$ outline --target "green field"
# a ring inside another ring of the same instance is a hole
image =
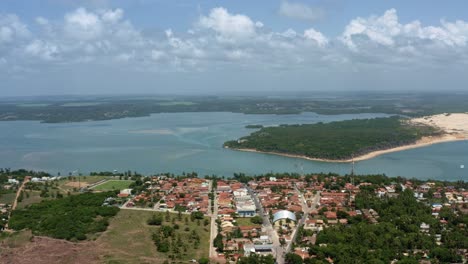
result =
[[[235,218],[236,223],[237,221],[238,226],[249,226],[256,225],[251,222],[251,218],[247,218],[237,217],[239,218]]]
[[[147,221],[155,213],[153,212],[134,210],[120,210],[118,214],[111,220],[108,229],[96,241],[102,248],[105,253],[103,257],[106,263],[163,263],[167,260],[171,263],[186,263],[192,259],[199,259],[202,257],[208,257],[209,247],[210,225],[204,226],[202,219],[199,226],[196,221],[192,222],[189,215],[183,215],[182,221],[177,220],[177,214],[173,213],[170,214],[171,221],[167,221],[165,213],[156,213],[164,215],[163,225],[174,226],[173,222],[181,227],[175,231],[175,237],[181,237],[184,243],[188,243],[187,238],[194,229],[200,237],[200,246],[196,250],[192,245],[184,246],[176,256],[180,257],[172,262],[168,257],[174,254],[170,252],[166,253],[158,252],[155,244],[152,239],[152,234],[161,227],[155,226],[148,226]],[[184,217],[188,217],[187,223]],[[189,231],[185,231],[187,227]]]
[[[16,196],[16,192],[14,192],[10,193],[0,194],[0,203],[7,204],[11,204],[13,203]]]
[[[133,181],[127,180],[110,180],[96,186],[93,188],[92,189],[96,191],[105,191],[116,190],[120,190],[128,188]]]

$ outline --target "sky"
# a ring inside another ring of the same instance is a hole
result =
[[[241,0],[229,1],[199,0],[0,0],[0,96],[108,94],[211,94],[261,92],[265,93],[307,91],[468,91],[468,2],[464,0],[439,1],[435,0],[370,0],[356,1],[334,0]]]

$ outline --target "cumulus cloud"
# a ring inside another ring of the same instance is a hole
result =
[[[65,31],[70,37],[75,38],[79,40],[89,40],[98,38],[101,34],[103,30],[103,26],[100,19],[95,13],[88,12],[85,8],[80,8],[75,11],[71,13],[65,14]]]
[[[0,15],[0,56],[3,67],[9,66],[21,69],[36,66],[41,60],[44,65],[62,67],[66,65],[98,65],[108,67],[118,66],[129,70],[146,71],[191,71],[196,72],[223,69],[223,67],[249,67],[254,70],[259,69],[313,69],[323,67],[338,67],[343,64],[356,69],[360,65],[403,67],[410,65],[440,65],[441,60],[453,65],[458,64],[465,65],[468,61],[468,23],[462,20],[452,21],[443,20],[437,25],[423,25],[419,20],[401,24],[395,9],[386,10],[383,14],[366,17],[358,17],[350,21],[339,36],[327,36],[314,27],[301,31],[290,28],[284,31],[274,31],[271,27],[244,14],[235,14],[219,6],[198,17],[193,26],[181,31],[167,30],[149,34],[134,27],[122,9],[92,9],[78,8],[67,13],[62,18],[57,20],[41,17],[35,18],[36,27],[31,27],[33,31],[15,15]],[[298,4],[282,2],[290,7]]]
[[[261,27],[264,25],[260,22],[254,22],[247,16],[240,14],[231,14],[224,8],[220,7],[212,9],[208,16],[201,16],[199,21],[199,25],[204,28],[211,29],[218,33],[221,39],[228,41],[245,40],[250,37],[254,35],[256,31],[256,27]]]
[[[306,39],[315,41],[320,47],[323,47],[328,44],[328,39],[320,32],[319,32],[312,28],[305,30],[303,34]]]
[[[104,22],[115,23],[122,19],[123,15],[123,10],[121,9],[117,9],[113,10],[107,10],[103,12],[102,13],[101,15],[102,19]]]
[[[39,40],[36,39],[29,44],[25,47],[25,52],[30,55],[41,58],[45,60],[52,60],[56,59],[59,54],[59,50],[57,46],[56,45]]]
[[[429,26],[425,27],[417,20],[404,25],[400,23],[395,9],[390,9],[380,16],[373,16],[366,18],[357,18],[352,20],[346,27],[340,38],[343,43],[352,50],[357,51],[359,47],[372,43],[383,46],[400,48],[402,47],[409,47],[413,45],[425,46],[426,47],[440,44],[455,47],[455,46],[462,47],[466,46],[468,39],[468,23],[463,21],[458,21],[452,23],[441,20],[441,26]]]
[[[31,34],[27,27],[16,15],[10,14],[4,15],[0,14],[0,44],[5,43],[10,43],[19,38],[26,38]]]
[[[320,19],[324,17],[325,12],[322,8],[316,7],[312,7],[301,3],[297,3],[285,1],[283,1],[280,6],[279,10],[279,14],[283,16],[301,20],[312,21],[312,22]]]

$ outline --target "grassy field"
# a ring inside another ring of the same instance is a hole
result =
[[[81,176],[77,177],[73,177],[65,178],[59,180],[59,189],[63,190],[64,191],[73,191],[74,188],[85,187],[89,185],[109,178],[109,176]]]
[[[120,190],[128,188],[131,183],[133,183],[133,181],[129,180],[109,180],[92,188],[93,190],[98,191],[103,191]]]
[[[16,196],[16,193],[14,192],[12,193],[0,194],[0,203],[7,204],[11,204],[13,203]]]
[[[170,263],[186,263],[192,259],[199,259],[202,257],[208,257],[210,231],[209,230],[210,226],[203,226],[203,219],[198,226],[197,221],[191,222],[189,215],[182,215],[182,221],[177,221],[177,214],[171,214],[171,220],[167,223],[165,213],[159,213],[164,215],[163,225],[173,226],[172,219],[175,218],[175,223],[181,227],[176,231],[175,236],[181,236],[184,242],[189,235],[194,229],[199,234],[201,244],[197,250],[192,246],[187,246],[178,255],[182,259],[177,259],[173,262],[169,259],[170,253],[159,253],[152,239],[152,234],[160,227],[147,225],[147,220],[155,213],[153,212],[134,210],[121,210],[111,221],[107,231],[100,236],[96,241],[105,253],[103,260],[107,263],[163,263],[166,259]],[[186,216],[188,220],[186,224],[185,220]],[[189,231],[185,231],[188,226]]]
[[[239,217],[235,219],[239,226],[249,226],[254,225],[251,221],[250,219],[252,218],[243,218]]]
[[[51,197],[47,198],[40,197],[40,191],[34,191],[36,190],[31,191],[29,190],[25,190],[24,193],[23,197],[24,197],[22,201],[18,203],[17,207],[18,209],[22,209],[29,205],[41,202],[43,200],[48,199],[52,199]]]

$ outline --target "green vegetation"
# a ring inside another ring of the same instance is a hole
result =
[[[5,183],[8,181],[8,177],[10,176],[20,181],[24,180],[25,175],[26,176],[39,177],[48,176],[52,176],[48,173],[44,172],[39,172],[28,170],[22,169],[16,170],[12,170],[8,168],[0,168],[0,184]]]
[[[8,190],[0,190],[0,204],[13,204],[14,200],[16,196],[16,192]]]
[[[103,248],[106,253],[104,257],[107,263],[188,263],[190,259],[205,260],[208,256],[210,231],[209,226],[199,225],[197,220],[192,221],[189,215],[174,213],[153,212],[134,210],[122,210],[111,220],[107,231],[96,240]],[[161,225],[147,225],[151,219],[161,219]],[[155,243],[155,240],[160,242]]]
[[[102,206],[106,198],[115,195],[111,193],[89,193],[71,196],[55,200],[43,201],[41,203],[31,205],[27,208],[13,211],[9,224],[12,229],[21,230],[26,228],[31,229],[34,234],[50,236],[55,238],[71,240],[83,240],[87,238],[87,235],[105,231],[107,227],[109,218],[115,215],[120,210],[116,207],[108,206]]]
[[[257,224],[261,225],[263,222],[263,218],[261,216],[257,215],[251,218],[250,219],[251,223],[256,224]]]
[[[164,106],[168,106],[183,105],[188,106],[195,105],[195,103],[186,101],[169,101],[167,102],[162,102],[158,103],[159,105]]]
[[[400,193],[398,197],[382,199],[376,197],[374,191],[364,188],[356,198],[356,207],[360,209],[367,209],[372,208],[378,212],[380,217],[378,224],[370,224],[362,216],[348,217],[351,226],[338,226],[327,228],[318,234],[316,245],[310,248],[309,254],[318,256],[313,260],[308,260],[303,263],[326,263],[326,258],[331,258],[336,263],[347,263],[351,260],[355,263],[389,263],[395,259],[405,261],[401,263],[416,263],[423,258],[424,253],[437,262],[431,263],[447,263],[460,262],[461,258],[456,253],[456,249],[465,248],[468,243],[468,236],[467,229],[458,224],[463,223],[465,227],[468,223],[468,215],[456,216],[448,210],[447,215],[440,218],[454,219],[445,227],[440,224],[438,220],[431,215],[430,207],[417,201],[410,190],[406,190]],[[430,232],[426,234],[420,231],[420,226],[423,222],[431,226]],[[435,234],[442,234],[442,245],[438,246],[435,241]]]
[[[255,132],[248,136],[236,141],[229,141],[225,143],[226,147],[238,149],[253,149],[261,151],[281,153],[297,155],[303,155],[308,157],[335,160],[349,159],[372,151],[391,148],[412,143],[424,136],[434,135],[438,133],[435,128],[422,125],[418,126],[406,124],[403,120],[397,117],[391,117],[389,118],[383,118],[341,121],[337,122],[300,125],[283,125],[279,127],[267,127]]]
[[[252,254],[247,257],[243,257],[239,258],[238,262],[236,263],[241,264],[274,264],[275,262],[275,260],[272,255],[268,255],[264,256],[262,255]]]
[[[265,127],[262,125],[246,125],[245,128],[252,129],[259,129]]]
[[[283,99],[259,96],[225,96],[221,97],[181,96],[174,98],[142,97],[98,97],[94,99],[75,97],[65,97],[61,99],[48,99],[48,98],[18,101],[6,100],[0,101],[0,120],[37,120],[48,123],[69,122],[78,122],[92,120],[103,120],[147,116],[154,113],[207,112],[229,112],[249,114],[298,114],[302,112],[315,112],[321,114],[341,114],[374,113],[400,114],[410,116],[419,116],[445,113],[468,112],[468,93],[421,93],[415,94],[401,93],[390,94],[386,93],[354,92],[350,94],[324,93],[319,94],[315,92],[311,94],[301,94]]]
[[[135,181],[127,180],[110,180],[91,188],[95,191],[103,191],[120,190],[129,188],[129,186]]]

